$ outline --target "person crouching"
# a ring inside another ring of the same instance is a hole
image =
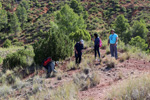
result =
[[[47,76],[45,77],[49,78],[51,74],[51,72],[57,73],[56,72],[58,71],[55,70],[55,66],[57,66],[57,63],[54,61],[49,57],[48,58],[44,60],[43,65],[44,67],[47,71]]]

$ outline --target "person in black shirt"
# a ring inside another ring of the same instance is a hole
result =
[[[80,64],[81,62],[82,56],[82,52],[84,41],[82,40],[79,41],[81,42],[76,43],[75,48],[75,54],[76,60],[76,64]]]

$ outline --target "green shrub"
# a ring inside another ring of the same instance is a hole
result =
[[[7,41],[6,39],[3,45],[3,47],[7,48],[11,46],[11,42],[8,38]]]
[[[49,32],[47,32],[47,36],[45,37],[48,37],[44,39],[39,41],[34,44],[34,49],[35,55],[34,59],[37,64],[41,64],[43,60],[47,58],[48,57],[52,57],[53,60],[65,59],[67,57],[72,55],[73,47],[73,42],[69,39],[70,38],[62,33],[60,32],[62,31],[56,31],[52,33],[51,31]]]
[[[14,45],[19,46],[23,46],[25,44],[22,42],[15,42]]]
[[[11,54],[8,54],[4,60],[3,61],[3,68],[6,69],[12,69],[18,66],[24,67],[28,66],[32,63],[33,59],[32,59],[34,55],[33,51],[27,50],[20,50],[16,52]]]
[[[130,45],[135,46],[141,49],[142,50],[146,50],[148,48],[148,44],[146,44],[146,41],[139,36],[136,36],[134,39],[133,37],[129,43]]]

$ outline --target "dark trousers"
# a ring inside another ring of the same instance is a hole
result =
[[[117,45],[113,44],[110,44],[110,47],[111,57],[115,57],[117,59],[118,58],[117,51]]]
[[[54,71],[55,65],[51,62],[49,63],[48,64],[46,67],[48,75],[49,74],[53,71]]]
[[[100,55],[99,46],[94,46],[95,56],[96,59],[97,54],[97,52],[100,59]]]
[[[80,64],[81,63],[82,55],[83,54],[75,54],[76,60],[76,64]]]

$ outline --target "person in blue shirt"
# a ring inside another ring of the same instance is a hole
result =
[[[95,57],[96,60],[97,54],[97,52],[99,57],[98,61],[100,61],[100,55],[99,46],[100,42],[99,44],[100,40],[97,33],[95,33],[94,36],[95,37],[94,44]]]
[[[111,30],[111,35],[109,36],[108,45],[110,44],[110,47],[111,57],[116,57],[114,58],[118,59],[117,49],[118,35],[116,34],[114,29]]]
[[[77,42],[75,46],[75,54],[76,60],[76,64],[80,64],[81,62],[82,56],[82,52],[84,41],[82,40],[79,41],[81,42]]]

